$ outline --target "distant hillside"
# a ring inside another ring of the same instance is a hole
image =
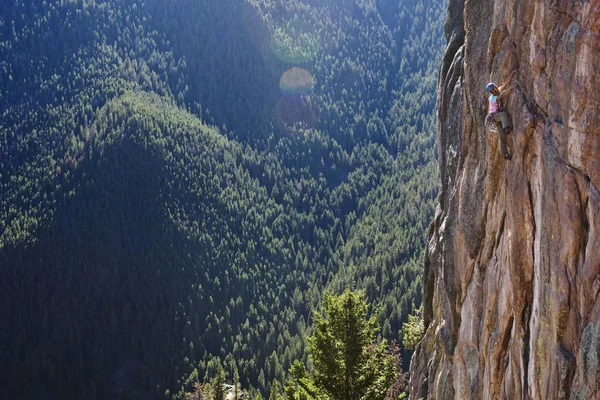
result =
[[[365,287],[369,300],[382,302],[384,335],[398,340],[401,323],[420,301],[419,259],[423,251],[425,227],[432,215],[437,188],[433,132],[437,67],[441,46],[444,4],[432,2],[343,1],[339,2],[227,0],[223,2],[101,1],[46,2],[37,0],[0,3],[0,258],[4,274],[0,284],[0,303],[5,311],[0,332],[0,398],[142,398],[181,397],[191,381],[213,373],[218,359],[230,373],[237,366],[242,383],[254,395],[267,395],[273,380],[283,381],[292,360],[306,358],[304,337],[310,323],[310,309],[320,303],[323,288]]]
[[[158,371],[155,367],[169,361],[183,372],[184,359],[200,359],[205,349],[247,342],[256,343],[285,328],[270,316],[291,317],[277,303],[289,303],[288,296],[300,284],[308,285],[304,273],[292,271],[291,244],[300,242],[289,225],[291,220],[247,170],[257,167],[240,145],[230,142],[192,116],[163,101],[157,95],[125,94],[100,109],[95,123],[89,129],[89,140],[76,166],[71,167],[72,186],[55,213],[55,224],[36,233],[36,245],[6,251],[8,268],[2,291],[10,320],[15,322],[2,342],[9,361],[7,369],[23,381],[14,383],[25,388],[26,397],[45,394],[27,383],[32,375],[56,384],[56,393],[72,393],[74,382],[95,382],[82,393],[106,396],[105,388],[114,386],[115,373],[127,360],[136,360],[145,371]],[[139,375],[141,387],[163,386],[179,377],[177,370],[163,370],[160,375]],[[233,350],[236,357],[260,358],[261,351],[246,347]],[[12,289],[16,282],[27,282],[34,292]],[[275,325],[253,325],[267,318]],[[251,377],[254,369],[247,369],[244,374]],[[20,318],[24,309],[30,314]]]

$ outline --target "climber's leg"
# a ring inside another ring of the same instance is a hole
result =
[[[508,158],[511,156],[510,155],[507,149],[506,141],[506,137],[504,132],[501,128],[496,130],[499,139],[500,151],[500,152],[504,158]]]
[[[505,134],[509,134],[512,130],[512,125],[510,119],[507,112],[501,112],[500,115],[503,129],[505,133]]]
[[[505,111],[501,113],[497,113],[494,117],[494,121],[498,122],[502,121],[502,127],[498,126],[496,130],[498,136],[500,148],[500,152],[504,158],[509,159],[510,155],[507,149],[506,142],[505,126],[504,123],[509,119]]]
[[[497,122],[501,122],[502,126],[502,129],[505,131],[512,128],[511,124],[510,119],[507,112],[503,111],[504,112],[499,112],[495,114],[494,115],[494,121]]]

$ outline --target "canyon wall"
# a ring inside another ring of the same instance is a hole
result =
[[[424,309],[425,335],[412,357],[410,377],[411,399],[600,399],[600,167],[600,0],[450,0],[445,32],[448,43],[440,72],[438,138],[441,190],[435,219],[431,226],[424,275]],[[484,123],[488,108],[486,83],[502,83],[514,69],[519,69],[507,105],[515,130],[507,137],[513,160],[507,161],[500,155],[497,135]]]

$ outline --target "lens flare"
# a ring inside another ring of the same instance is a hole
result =
[[[285,94],[281,96],[276,105],[274,115],[276,123],[280,130],[289,134],[296,134],[307,133],[318,126],[319,118],[319,111],[317,106],[312,101],[309,95],[287,95]]]
[[[312,75],[308,70],[298,67],[294,67],[285,71],[281,76],[279,84],[280,89],[283,94],[292,94],[303,95],[312,93],[315,85],[315,81]]]

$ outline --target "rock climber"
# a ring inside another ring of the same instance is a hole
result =
[[[496,131],[499,139],[500,149],[501,154],[506,160],[510,160],[512,157],[507,148],[506,141],[506,137],[512,130],[512,124],[509,116],[504,107],[504,99],[513,88],[513,85],[509,86],[517,72],[516,68],[504,83],[499,86],[493,83],[489,83],[486,87],[486,91],[490,93],[489,102],[489,112],[486,118],[486,122],[488,125],[495,123],[497,127]]]

